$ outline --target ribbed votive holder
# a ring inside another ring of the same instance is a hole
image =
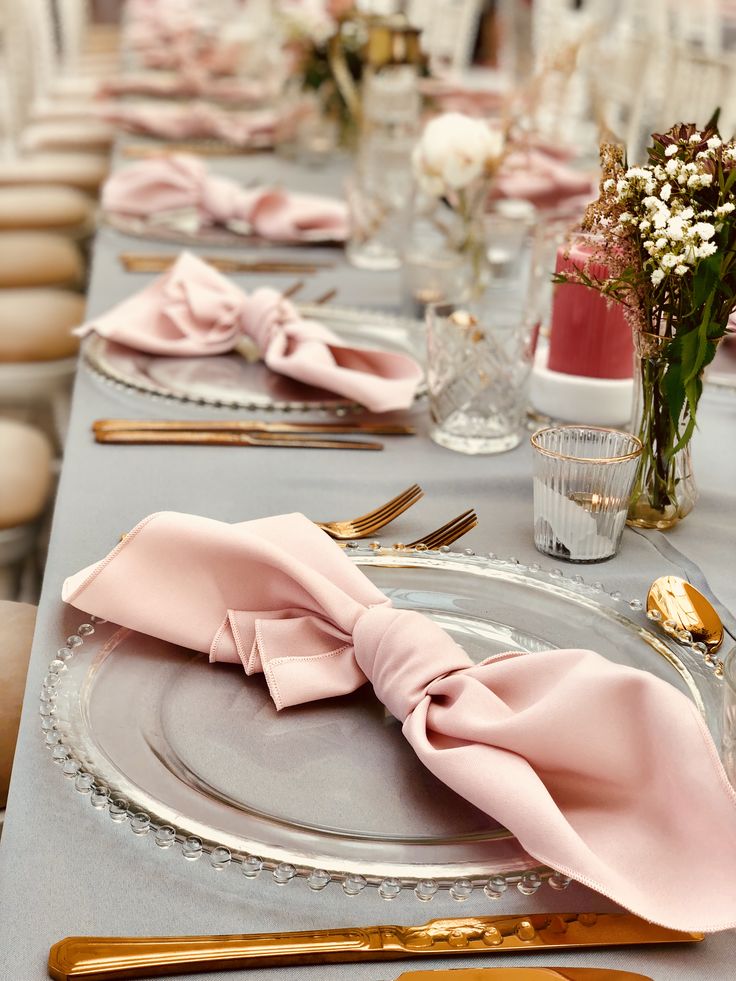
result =
[[[642,447],[641,441],[633,434],[611,429],[571,425],[542,428],[531,437],[534,454],[534,541],[538,550],[554,557],[577,563],[595,562],[610,558],[617,553],[626,520],[629,500]]]

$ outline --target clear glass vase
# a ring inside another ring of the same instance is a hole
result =
[[[643,450],[633,488],[628,515],[628,524],[636,527],[666,529],[672,527],[692,510],[697,499],[697,491],[692,470],[689,438],[678,448],[690,418],[690,407],[686,403],[677,421],[673,420],[667,398],[667,373],[672,363],[671,339],[644,332],[634,332],[635,362],[634,371],[635,391],[631,430],[642,440]]]
[[[490,274],[485,222],[485,205],[489,185],[484,181],[463,191],[462,207],[451,207],[443,198],[433,198],[415,191],[409,221],[405,230],[403,255],[404,277],[404,310],[420,317],[426,304],[446,302],[462,297],[480,297],[488,283]]]

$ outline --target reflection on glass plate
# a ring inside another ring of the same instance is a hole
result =
[[[216,356],[184,358],[150,355],[92,334],[85,341],[82,349],[86,362],[94,371],[131,392],[152,395],[187,403],[232,408],[302,412],[318,410],[341,412],[360,408],[337,395],[304,384],[273,372],[260,360],[254,361],[237,352]],[[410,355],[421,364],[425,362],[423,326],[417,321],[371,311],[306,305],[299,308],[303,316],[320,321],[341,337],[357,345]],[[418,394],[425,391],[423,383]]]
[[[70,636],[51,665],[42,691],[41,722],[54,759],[93,805],[163,847],[174,845],[189,860],[206,854],[214,867],[237,866],[248,876],[268,869],[279,882],[303,875],[313,890],[337,880],[347,892],[375,884],[388,899],[402,888],[413,888],[420,899],[444,886],[458,899],[478,885],[491,897],[513,883],[529,894],[551,871],[539,869],[511,834],[443,785],[418,762],[394,720],[367,686],[352,695],[275,712],[262,677],[247,678],[235,665],[210,665],[206,657],[103,622],[80,624],[80,614],[70,609],[66,615]],[[612,660],[652,672],[693,698],[719,742],[720,678],[698,651],[654,632],[639,600],[629,600],[560,573],[470,554],[376,550],[361,546],[349,553],[397,607],[418,610],[438,622],[476,662],[507,649],[534,651],[571,646],[592,648]],[[560,889],[568,880],[553,874],[550,883]]]
[[[256,245],[260,248],[285,246],[296,247],[300,245],[333,245],[341,248],[344,243],[335,240],[329,229],[319,228],[303,230],[299,242],[274,242],[252,233],[242,224],[235,223],[231,226],[216,226],[200,225],[196,218],[180,219],[173,218],[168,222],[162,217],[141,217],[110,212],[103,212],[102,217],[107,224],[126,235],[151,240],[186,245],[218,246],[222,247],[233,246]]]

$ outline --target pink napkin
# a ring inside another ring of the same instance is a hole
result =
[[[100,113],[102,118],[130,132],[141,133],[166,139],[193,139],[216,138],[237,146],[244,146],[254,143],[262,145],[272,142],[280,119],[275,111],[267,109],[244,112],[228,111],[204,102],[185,102],[177,105],[115,104],[101,108]]]
[[[325,232],[325,238],[344,242],[348,233],[348,218],[346,205],[338,200],[313,195],[295,194],[276,188],[245,189],[232,180],[210,174],[204,162],[193,155],[177,154],[147,159],[116,171],[105,184],[102,193],[102,203],[105,210],[146,218],[158,212],[196,207],[206,225],[223,225],[234,220],[245,221],[257,235],[276,241],[287,242],[314,239],[314,231]]]
[[[195,67],[184,67],[180,72],[168,74],[160,71],[131,72],[103,79],[98,90],[98,97],[105,98],[133,95],[164,98],[202,98],[231,103],[250,103],[259,102],[274,94],[274,87],[267,82],[231,77],[213,77]]]
[[[540,149],[518,150],[513,151],[507,155],[494,182],[493,197],[526,199],[541,209],[555,207],[570,199],[582,197],[587,203],[595,197],[595,185],[590,176],[572,168],[562,159]]]
[[[649,920],[680,930],[715,931],[736,926],[736,799],[702,719],[688,698],[647,672],[613,664],[590,651],[574,650],[500,654],[476,665],[439,626],[415,611],[398,611],[329,538],[301,514],[230,524],[186,514],[160,513],[145,518],[107,557],[66,580],[61,597],[82,611],[207,654],[211,660],[242,664],[247,675],[262,672],[277,709],[350,692],[370,680],[378,697],[403,724],[403,733],[424,765],[450,787],[512,831],[529,855],[602,893]]]
[[[270,369],[304,383],[331,391],[380,413],[410,406],[423,373],[417,363],[405,354],[349,346],[319,322],[303,319],[295,307],[275,289],[261,288],[248,294],[196,256],[183,252],[173,267],[139,292],[73,332],[82,337],[93,331],[104,337],[148,353],[169,356],[218,355],[233,349],[243,334],[253,339]]]

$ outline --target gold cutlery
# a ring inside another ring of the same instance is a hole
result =
[[[211,445],[318,449],[383,450],[383,444],[375,441],[340,439],[330,439],[316,435],[312,436],[307,434],[271,432],[225,432],[188,430],[176,431],[144,430],[129,429],[117,431],[95,431],[95,442],[107,444],[145,445]]]
[[[310,302],[314,305],[323,305],[332,301],[337,296],[338,292],[337,288],[332,288]]]
[[[120,149],[124,157],[135,158],[154,156],[167,156],[180,153],[189,153],[201,156],[225,156],[249,154],[262,152],[270,147],[271,144],[243,146],[217,141],[178,140],[161,143],[124,143]]]
[[[397,543],[393,547],[397,549],[405,548],[410,549],[437,549],[451,544],[477,526],[478,522],[477,516],[474,510],[470,509],[464,512],[434,531],[427,534],[412,542],[405,544]]]
[[[424,492],[418,484],[414,484],[390,500],[359,517],[342,521],[314,522],[333,539],[340,541],[346,541],[368,537],[387,525],[414,504],[422,497]]]
[[[550,967],[543,966],[528,968],[473,968],[444,970],[440,969],[432,969],[425,971],[411,971],[402,973],[395,981],[654,981],[648,976],[632,972],[603,968],[584,968]]]
[[[427,533],[413,542],[405,544],[397,542],[390,546],[393,550],[406,550],[413,549],[419,551],[435,550],[452,543],[464,535],[477,525],[477,517],[474,511],[468,511],[439,528]],[[343,548],[347,547],[348,541],[338,540],[338,544]]]
[[[563,913],[539,914],[436,919],[419,926],[388,925],[245,935],[170,937],[69,937],[56,943],[49,952],[48,972],[55,981],[108,981],[212,970],[324,963],[349,963],[417,957],[499,953],[661,943],[701,942],[703,935],[672,930],[657,926],[630,914]]]
[[[259,420],[255,419],[206,421],[202,420],[141,420],[112,418],[95,420],[92,427],[94,432],[109,433],[132,430],[139,431],[184,431],[223,432],[320,434],[414,435],[416,430],[412,427],[401,424],[377,422],[317,422],[303,421],[295,422]]]
[[[685,640],[688,634],[692,641],[705,644],[708,654],[714,654],[722,644],[724,636],[724,627],[719,615],[705,596],[693,585],[680,577],[672,576],[663,576],[654,581],[649,590],[646,603],[647,611],[659,613],[662,628],[678,640]]]
[[[320,270],[334,267],[334,263],[322,260],[303,261],[295,259],[283,259],[256,257],[238,257],[207,255],[200,258],[223,273],[293,273],[314,274]],[[178,254],[172,253],[124,252],[119,254],[119,260],[126,272],[141,273],[156,273],[166,271],[177,261]]]

